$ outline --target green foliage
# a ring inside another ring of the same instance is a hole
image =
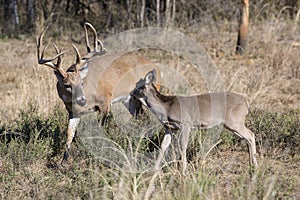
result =
[[[59,153],[62,143],[65,139],[65,134],[60,134],[65,132],[67,128],[67,120],[66,112],[56,107],[53,113],[46,117],[38,113],[38,108],[32,102],[25,109],[20,111],[19,118],[11,124],[3,124],[0,130],[1,141],[7,144],[11,143],[12,140],[16,140],[19,142],[26,144],[30,143],[35,145],[40,142],[45,140],[49,140],[54,155]]]
[[[269,155],[273,154],[275,151],[279,151],[288,155],[294,156],[295,154],[300,153],[300,110],[288,111],[281,113],[276,113],[268,112],[261,110],[256,110],[250,114],[247,124],[250,129],[253,130],[256,135],[258,146],[264,151],[261,153],[266,153]]]

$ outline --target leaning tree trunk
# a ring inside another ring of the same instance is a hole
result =
[[[241,9],[239,23],[238,37],[236,49],[236,53],[239,55],[241,55],[244,53],[246,45],[247,38],[248,32],[249,14],[249,0],[241,0]]]

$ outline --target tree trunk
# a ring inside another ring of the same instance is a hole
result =
[[[131,0],[126,0],[126,4],[127,16],[128,20],[131,21],[131,16],[132,2]]]
[[[176,4],[175,1],[177,0],[173,0],[172,9],[172,20],[174,23],[176,11],[176,6],[175,8]]]
[[[170,0],[166,0],[166,5],[165,14],[166,24],[164,24],[168,26],[170,22],[171,14],[171,7]]]
[[[249,0],[241,0],[241,9],[239,22],[239,26],[237,43],[236,52],[238,55],[242,55],[244,53],[246,45],[247,38],[248,32],[249,14]]]
[[[176,9],[175,4],[175,0],[166,0],[166,2],[165,6],[166,6],[165,10],[165,14],[166,24],[167,26],[173,23],[174,21]]]
[[[35,23],[34,25],[35,19],[35,9],[34,0],[28,0],[26,1],[27,13],[27,20],[28,30],[26,31],[34,31],[35,27]]]
[[[160,0],[156,0],[156,14],[157,26],[160,26],[161,22],[160,24]]]
[[[144,27],[144,23],[145,9],[145,0],[142,0],[142,2],[140,14],[140,23],[142,29]]]
[[[49,17],[50,13],[48,10],[48,8],[47,8],[49,4],[48,0],[42,0],[41,3],[43,16],[43,20],[44,18],[45,20]]]
[[[4,3],[4,15],[6,31],[9,34],[7,35],[12,35],[17,31],[19,23],[19,19],[18,8],[17,0],[5,0]]]

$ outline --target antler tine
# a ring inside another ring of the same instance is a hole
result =
[[[43,49],[41,54],[39,60],[38,59],[39,62],[39,64],[43,64],[44,63],[40,63],[40,62],[44,61],[43,56],[44,58],[44,53],[46,48],[48,48],[49,44],[49,42]]]
[[[58,49],[58,48],[55,42],[53,42],[53,45],[55,49],[57,54],[60,55],[64,55],[61,53],[65,53]],[[58,68],[61,68],[62,57],[60,56],[58,56],[57,64],[56,64]]]
[[[53,43],[54,44],[54,48],[58,50],[56,50],[57,54],[58,55],[53,56],[52,58],[46,59],[43,58],[44,56],[45,49],[50,45],[48,44],[44,47],[42,51],[41,56],[38,60],[39,65],[40,64],[43,64],[54,61],[56,58],[61,59],[61,57],[60,56],[66,53],[64,52],[59,51],[61,52],[59,52],[56,45]],[[57,67],[59,67],[55,65],[57,64],[52,63]]]
[[[37,52],[38,64],[44,64],[54,69],[56,69],[56,66],[53,64],[55,63],[49,62],[48,61],[43,59],[45,49],[48,47],[48,44],[44,47],[41,54],[40,53],[40,46],[41,46],[44,33],[48,27],[46,27],[39,36],[38,38],[37,36]]]
[[[62,60],[61,54],[62,55],[66,52],[62,52],[62,51],[58,49],[57,44],[56,46],[55,42],[53,42],[53,45],[56,51],[57,55],[59,55],[57,61],[57,63],[55,65],[57,69],[63,77],[67,77],[67,73],[63,69],[61,66]]]
[[[59,50],[55,42],[53,42],[53,45],[55,49],[57,54],[61,53],[61,50]]]
[[[40,64],[44,64],[48,62],[51,62],[63,54],[65,53],[63,52],[58,53],[56,56],[55,56],[49,59],[44,59],[44,57],[43,59],[45,50],[49,45],[48,43],[43,49],[41,55],[40,53],[40,49],[43,39],[44,34],[48,27],[48,26],[44,28],[44,29],[37,39],[37,51],[38,63]]]
[[[98,45],[97,41],[98,41],[97,35],[97,31],[96,30],[90,23],[86,22],[85,21],[86,36],[86,41],[88,41],[88,37],[87,28],[88,25],[91,29],[94,35],[94,42],[93,40],[94,44],[94,50],[97,51],[98,49]],[[88,45],[89,42],[87,42],[87,46],[89,47],[89,43]],[[88,52],[89,53],[92,51]]]
[[[93,54],[91,55],[102,55],[106,53],[106,49],[104,48],[103,43],[99,40],[97,36],[97,32],[96,30],[90,23],[86,22],[85,23],[84,27],[85,29],[85,35],[87,50],[88,54],[91,53]],[[94,36],[94,41],[93,39],[94,45],[94,49],[92,52],[89,44],[89,42],[87,28],[87,27],[91,28],[92,31]],[[100,50],[99,48],[100,46]]]
[[[75,69],[77,72],[80,65],[81,61],[81,57],[78,49],[73,43],[72,45],[76,53],[76,61],[75,65],[76,65]]]
[[[62,52],[58,50],[57,46],[53,43],[54,47],[56,51],[57,55],[53,56],[53,57],[48,59],[44,59],[44,54],[46,49],[49,45],[48,43],[43,49],[40,55],[40,50],[42,43],[44,34],[48,27],[48,26],[44,28],[44,29],[37,39],[37,52],[38,62],[39,64],[43,64],[48,66],[55,70],[58,70],[61,74],[61,75],[65,77],[66,75],[65,71],[60,67],[61,61],[61,56],[66,52]],[[56,58],[58,59],[56,64],[53,62]]]
[[[37,49],[37,55],[38,61],[42,58],[44,50],[45,50],[45,48],[43,49],[41,57],[40,56],[40,48],[42,41],[44,33],[48,27],[45,27],[45,28],[37,38],[37,43],[36,41]]]
[[[91,51],[89,43],[88,34],[87,29],[87,25],[90,24],[86,22],[84,26],[85,32],[85,39],[86,43],[87,53],[90,53]]]
[[[43,49],[41,56],[42,57],[38,59],[38,63],[41,64],[47,65],[48,66],[55,70],[56,70],[60,71],[63,76],[65,75],[65,74],[62,69],[60,65],[61,65],[61,55],[62,55],[66,52],[61,52],[59,53],[55,56],[49,59],[43,59],[44,54],[44,50],[46,49],[48,45]],[[56,58],[58,59],[56,64],[52,62],[52,61],[56,59]]]
[[[99,44],[101,48],[100,53],[104,54],[104,52],[105,54],[107,50],[106,49],[103,44],[101,40],[98,39],[98,44]]]

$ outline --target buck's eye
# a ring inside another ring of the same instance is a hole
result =
[[[72,89],[71,85],[69,84],[65,84],[64,86],[67,91],[71,91]]]

